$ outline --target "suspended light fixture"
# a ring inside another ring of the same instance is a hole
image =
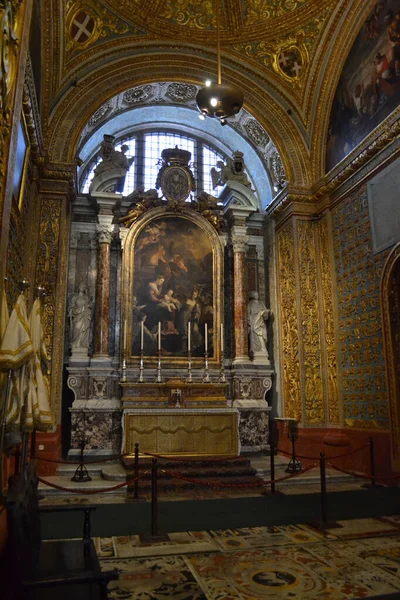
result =
[[[219,0],[216,0],[217,34],[217,58],[218,80],[217,85],[207,81],[205,86],[199,90],[196,96],[196,102],[201,114],[198,117],[205,119],[207,116],[219,119],[222,126],[227,124],[227,118],[237,114],[242,107],[244,99],[242,91],[236,87],[229,84],[222,84],[221,79],[220,33],[219,20]]]

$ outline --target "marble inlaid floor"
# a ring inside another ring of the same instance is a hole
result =
[[[203,599],[216,600],[256,600],[266,598],[312,599],[316,598],[341,599],[376,597],[393,593],[400,598],[400,518],[388,517],[339,522],[343,527],[322,532],[305,525],[296,525],[178,534],[171,535],[171,541],[151,545],[142,543],[137,536],[97,539],[96,544],[103,554],[102,565],[104,569],[119,568],[121,578],[109,585],[109,599],[156,600],[170,598],[181,600]],[[136,553],[137,559],[127,557]],[[143,550],[147,556],[140,555]]]

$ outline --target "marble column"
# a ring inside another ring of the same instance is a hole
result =
[[[98,257],[98,263],[96,287],[96,300],[95,313],[94,336],[94,355],[92,360],[99,361],[109,361],[108,344],[109,318],[110,288],[110,247],[113,235],[113,229],[98,227],[98,240],[99,244]]]
[[[248,237],[245,233],[245,227],[233,227],[231,239],[233,248],[234,286],[234,355],[233,364],[241,363],[240,364],[249,362],[248,349],[247,307],[246,276],[246,253]]]

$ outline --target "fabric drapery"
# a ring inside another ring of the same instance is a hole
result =
[[[33,347],[29,329],[25,296],[21,293],[10,316],[1,341],[0,352],[0,371],[7,371],[12,370],[11,388],[7,413],[7,425],[18,425],[20,420],[21,407],[27,398],[28,390],[27,371],[29,367],[28,363],[33,354]],[[2,320],[4,307],[3,309],[4,298],[2,301]]]

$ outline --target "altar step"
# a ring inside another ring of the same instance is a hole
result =
[[[247,485],[256,487],[257,483],[262,483],[262,479],[259,478],[249,459],[244,457],[224,460],[218,460],[209,456],[208,460],[186,460],[158,459],[158,487],[160,491],[177,491],[193,489],[199,487],[208,487],[212,484],[221,484],[221,487],[234,486],[243,487]],[[144,458],[140,462],[141,473],[147,473],[140,480],[140,488],[145,491],[151,488],[151,459]],[[127,479],[133,477],[134,471],[133,461],[129,459],[124,460],[127,471]],[[128,492],[133,493],[133,487],[128,485]]]
[[[227,484],[253,482],[259,479],[266,481],[270,480],[269,457],[262,455],[255,455],[248,458],[244,457],[230,461],[224,461],[224,474],[216,470],[217,465],[204,461],[193,463],[182,471],[182,464],[171,460],[164,462],[160,458],[158,479],[167,491],[178,491],[184,489],[188,490],[196,488],[212,491],[219,488],[197,484],[186,482],[187,488],[183,481],[178,485],[173,484],[162,474],[162,469],[186,476],[190,479],[213,482],[219,482]],[[41,483],[39,487],[42,493],[47,496],[52,496],[62,494],[73,494],[74,490],[85,489],[101,490],[123,482],[128,478],[132,476],[120,461],[106,461],[99,463],[85,463],[89,474],[92,478],[92,482],[82,483],[72,482],[71,480],[77,468],[77,464],[63,464],[59,466],[56,476],[44,476],[43,478],[51,483],[64,488],[64,491],[48,487]],[[308,486],[315,491],[319,491],[319,467],[277,483],[277,487],[286,493],[295,493],[296,487],[305,490]],[[329,490],[336,489],[343,484],[356,488],[365,481],[334,470],[327,467],[327,484]],[[286,470],[289,458],[277,455],[275,463],[275,475],[277,479],[287,475]],[[140,482],[140,487],[149,497],[150,485],[150,472]],[[150,459],[141,459],[140,468],[150,471],[151,463]],[[121,497],[126,495],[126,486],[112,493]],[[253,490],[255,495],[259,494],[258,487],[250,487],[249,494]],[[232,488],[232,496],[240,492],[240,488]],[[230,488],[223,488],[228,495]],[[232,469],[236,470],[236,475],[232,474]],[[164,491],[162,486],[159,491]]]

